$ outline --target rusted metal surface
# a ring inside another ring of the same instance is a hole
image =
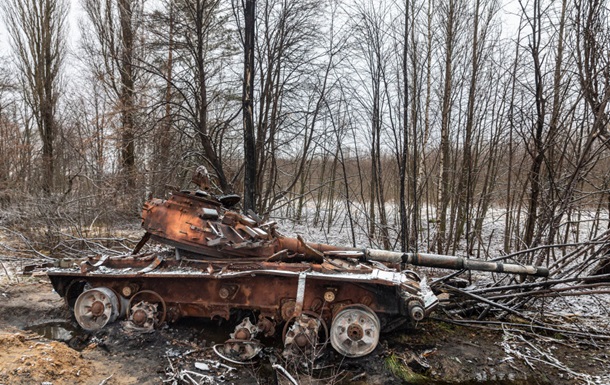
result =
[[[299,237],[293,238],[281,236],[274,222],[263,223],[255,214],[245,215],[231,209],[240,199],[235,196],[216,197],[209,192],[210,182],[205,168],[198,168],[193,179],[200,190],[175,192],[167,199],[151,199],[145,203],[142,213],[144,236],[130,255],[89,258],[76,265],[72,262],[47,271],[55,289],[75,311],[75,315],[81,326],[90,330],[98,329],[117,318],[125,317],[137,328],[150,329],[183,317],[229,318],[239,309],[249,310],[257,319],[243,318],[224,345],[215,350],[238,361],[249,360],[262,349],[256,335],[273,335],[280,329],[286,352],[311,351],[329,340],[339,353],[352,357],[366,355],[376,347],[382,325],[397,319],[420,321],[434,310],[438,300],[425,283],[416,273],[408,269],[410,264],[456,269],[473,269],[545,276],[548,272],[541,268],[470,260],[457,257],[407,253],[309,243]],[[176,247],[173,251],[140,254],[144,245],[149,239]]]
[[[303,310],[316,312],[329,321],[334,313],[343,306],[364,302],[377,312],[389,315],[401,315],[405,308],[400,295],[418,297],[420,292],[419,277],[413,272],[393,272],[361,267],[348,271],[333,266],[292,264],[279,265],[267,262],[243,264],[206,263],[187,261],[164,260],[157,269],[143,273],[140,267],[149,263],[147,255],[143,261],[131,257],[127,261],[112,257],[99,269],[83,273],[76,270],[58,269],[48,271],[57,293],[65,297],[72,282],[84,279],[93,287],[105,286],[122,295],[148,290],[157,292],[167,304],[170,319],[175,320],[184,316],[229,318],[231,309],[251,309],[259,311],[261,315],[277,319],[284,319],[299,315]],[[281,314],[284,306],[293,306],[287,314]],[[427,307],[431,310],[435,303],[432,296]]]

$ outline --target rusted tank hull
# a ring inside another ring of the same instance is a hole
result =
[[[157,292],[168,305],[168,320],[176,320],[182,317],[220,317],[228,319],[233,309],[245,309],[257,311],[262,315],[277,320],[287,320],[295,314],[299,276],[292,276],[258,273],[224,278],[174,274],[149,274],[145,276],[118,275],[108,274],[101,276],[85,276],[81,274],[50,274],[51,280],[56,291],[61,295],[68,294],[67,289],[74,282],[85,282],[92,287],[109,287],[118,294],[127,286],[136,287],[138,291],[147,290]],[[402,309],[407,309],[401,303],[394,287],[377,284],[368,284],[364,286],[359,282],[323,279],[309,276],[306,280],[302,306],[302,310],[319,314],[327,321],[332,320],[332,315],[344,306],[359,303],[367,305],[377,313],[392,316],[404,315]],[[329,291],[336,293],[332,303],[324,301],[324,294]],[[220,296],[226,292],[230,293],[225,299]]]
[[[55,289],[72,308],[74,301],[86,288],[107,287],[114,291],[122,302],[127,303],[137,292],[148,291],[156,293],[165,303],[168,321],[174,321],[182,317],[229,318],[232,310],[247,309],[279,322],[286,321],[305,312],[318,315],[329,323],[335,314],[345,306],[357,304],[368,306],[374,312],[389,318],[399,316],[409,317],[409,302],[419,301],[426,314],[433,310],[437,299],[431,294],[427,297],[423,296],[418,276],[412,272],[387,271],[365,267],[347,269],[329,264],[314,264],[310,265],[268,262],[232,263],[222,263],[205,261],[165,260],[160,255],[146,255],[142,257],[125,256],[99,260],[85,261],[80,268],[64,269],[52,269],[47,272]]]
[[[434,309],[438,300],[414,272],[374,268],[357,264],[345,265],[345,261],[325,262],[321,264],[311,264],[256,261],[231,263],[200,259],[169,258],[170,253],[93,259],[82,261],[78,267],[49,269],[47,273],[55,289],[73,310],[77,321],[86,330],[97,330],[118,319],[125,318],[138,327],[150,328],[185,317],[221,318],[228,319],[239,310],[246,310],[254,316],[254,324],[250,317],[242,318],[235,331],[220,349],[234,359],[246,360],[256,356],[262,347],[254,337],[258,334],[273,336],[280,327],[286,352],[293,354],[314,349],[317,341],[331,339],[332,346],[343,355],[354,357],[369,354],[377,344],[381,330],[387,322],[412,320],[419,321]]]

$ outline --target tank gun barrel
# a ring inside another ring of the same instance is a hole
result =
[[[500,272],[512,274],[522,274],[546,277],[549,275],[549,270],[545,267],[486,261],[471,259],[455,256],[421,253],[406,253],[373,249],[365,249],[365,258],[372,260],[389,263],[404,263],[419,266],[435,267],[458,270],[463,269],[496,272]]]
[[[409,264],[413,265],[458,270],[462,269],[505,273],[512,274],[521,274],[546,277],[550,274],[547,268],[538,266],[477,260],[457,256],[453,256],[424,253],[407,253],[367,248],[361,249],[348,247],[342,248],[336,246],[312,243],[308,242],[306,248],[312,250],[312,249],[330,256],[338,258],[356,258],[364,260],[371,260],[385,263],[400,264]],[[298,242],[287,242],[284,240],[283,244],[292,250],[303,252],[303,248],[295,247]]]

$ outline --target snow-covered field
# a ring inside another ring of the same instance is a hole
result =
[[[294,221],[296,214],[293,210],[283,209],[272,213],[271,218],[277,221],[282,232],[290,236],[301,235],[307,240],[345,246],[352,246],[352,233],[346,203],[342,201],[331,206],[323,203],[318,210],[311,201],[303,207],[300,221]],[[569,218],[564,217],[558,229],[563,243],[574,243],[585,242],[598,236],[610,228],[610,213],[606,210],[598,211],[586,208],[579,210],[573,210]],[[510,216],[512,227],[525,226],[526,213],[508,213],[505,208],[493,207],[488,209],[482,225],[480,239],[474,241],[481,244],[475,246],[475,252],[479,246],[483,257],[487,252],[490,258],[501,256],[504,252],[504,239],[508,216]],[[380,239],[369,239],[368,234],[368,209],[360,204],[350,204],[354,235],[357,247],[381,247]],[[436,234],[436,210],[434,206],[423,206],[419,223],[418,252],[429,252]],[[388,202],[386,206],[388,228],[391,242],[397,249],[401,249],[397,240],[399,228],[398,222],[399,218],[397,205]],[[513,229],[510,236],[514,251],[527,248],[514,233],[519,232]],[[456,255],[466,256],[466,242],[463,238],[456,251]]]

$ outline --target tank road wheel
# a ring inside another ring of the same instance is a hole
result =
[[[286,322],[283,329],[282,338],[284,346],[284,355],[293,355],[298,356],[313,350],[314,354],[322,352],[328,340],[328,329],[325,322],[318,314],[308,311],[303,311],[300,317],[293,317]]]
[[[215,345],[213,348],[216,354],[222,358],[230,362],[240,364],[244,364],[249,362],[263,349],[263,345],[257,340],[255,338],[258,333],[262,331],[259,325],[254,325],[247,316],[235,328],[234,332],[230,334],[230,339],[223,344]]]
[[[152,329],[153,328],[162,325],[166,318],[167,310],[166,304],[162,297],[156,292],[149,290],[143,290],[131,296],[127,309],[127,319],[140,328]]]
[[[98,287],[86,291],[79,295],[74,305],[74,314],[77,321],[82,328],[88,331],[93,331],[101,329],[108,323],[116,320],[120,313],[119,300],[116,294],[110,289],[106,287]]]
[[[362,357],[372,352],[376,347],[378,343],[380,334],[380,321],[376,314],[368,307],[364,305],[350,305],[339,311],[333,320],[330,332],[330,340],[334,349],[341,354],[347,357]]]

